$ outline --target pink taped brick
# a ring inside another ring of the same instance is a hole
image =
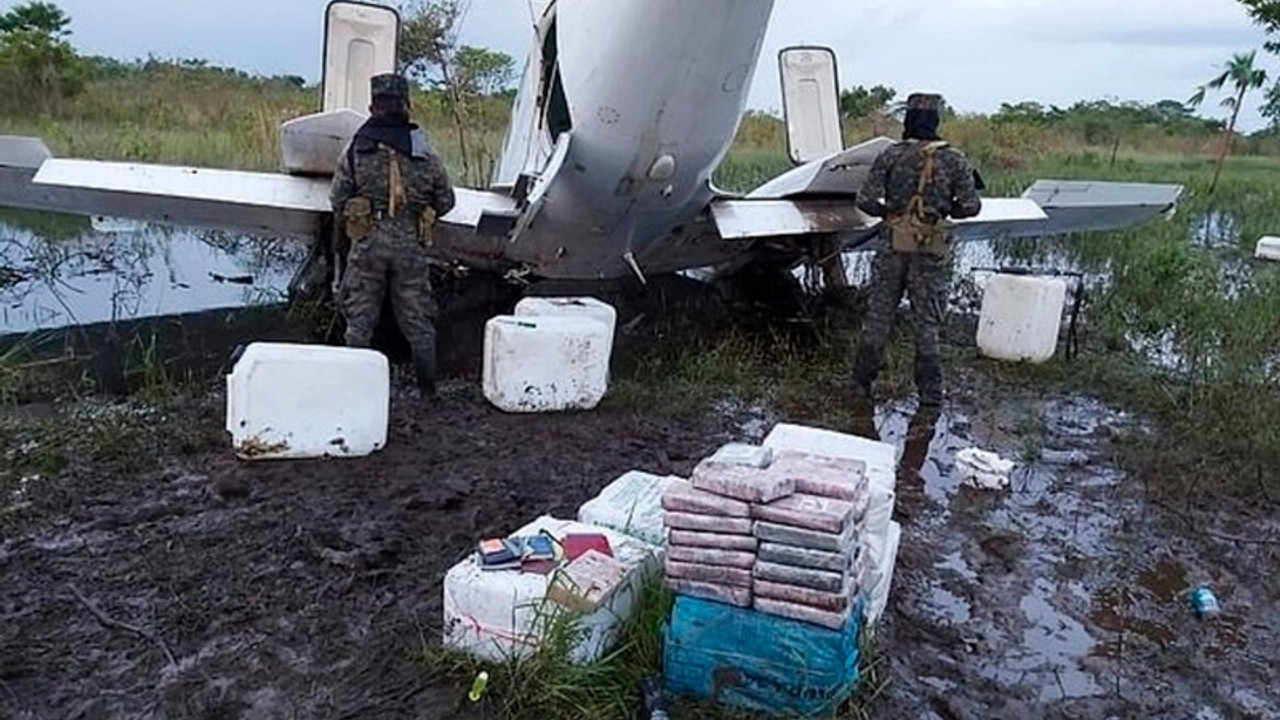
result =
[[[758,561],[754,567],[754,575],[757,579],[775,583],[798,586],[826,592],[837,593],[843,591],[851,575],[850,572],[832,572],[795,567]]]
[[[664,512],[664,525],[670,529],[732,535],[752,535],[754,523],[751,519],[722,517],[675,512]]]
[[[744,608],[752,607],[752,595],[750,589],[746,588],[718,585],[668,577],[665,581],[666,587],[679,594]]]
[[[777,453],[770,467],[770,472],[793,481],[798,493],[834,498],[852,502],[864,512],[869,500],[870,492],[865,461],[827,457],[794,451],[782,451]]]
[[[768,471],[746,466],[721,463],[705,460],[694,469],[690,478],[693,488],[718,495],[751,503],[767,503],[795,494],[795,485],[793,481],[778,476]]]
[[[826,612],[841,613],[849,610],[856,592],[857,585],[851,577],[841,591],[833,593],[761,580],[756,580],[753,586],[753,592],[758,597],[801,605]]]
[[[758,546],[758,541],[755,537],[747,535],[724,535],[672,530],[668,538],[668,546],[682,546],[754,553]]]
[[[849,547],[855,537],[855,528],[851,525],[844,533],[834,534],[790,527],[763,521],[756,521],[753,534],[762,541],[833,552],[840,552]]]
[[[674,561],[688,563],[736,568],[749,570],[753,568],[757,558],[755,554],[750,552],[730,551],[707,548],[672,545],[667,548],[667,558]]]
[[[669,489],[663,494],[661,503],[664,511],[679,512],[726,517],[751,518],[750,505],[745,502],[719,496],[692,488],[684,488],[676,486]]]
[[[834,552],[770,543],[761,543],[758,549],[758,556],[761,561],[783,565],[835,572],[844,572],[853,567],[857,552],[856,543],[839,552]]]
[[[750,588],[753,582],[752,571],[743,569],[702,565],[673,561],[669,557],[664,560],[665,573],[667,577],[728,586]]]
[[[854,505],[850,502],[817,496],[796,494],[771,503],[751,506],[753,516],[757,519],[788,526],[841,535],[852,527],[854,516]]]
[[[836,613],[824,611],[801,605],[766,598],[756,597],[753,602],[753,607],[759,612],[804,622],[834,630],[841,630],[849,620],[851,615],[849,611]]]

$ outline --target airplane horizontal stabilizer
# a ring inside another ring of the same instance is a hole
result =
[[[63,212],[133,218],[182,225],[206,226],[254,232],[307,235],[316,231],[323,213],[329,211],[327,179],[301,177],[275,173],[263,173],[175,166],[65,159],[52,159],[43,163],[32,179],[32,186],[60,188],[68,200]]]
[[[83,215],[99,215],[137,219],[175,225],[205,227],[259,234],[310,236],[317,232],[324,216],[330,212],[328,195],[331,178],[182,166],[54,158],[38,137],[0,137],[0,206]],[[505,194],[456,188],[457,204],[440,222],[475,229],[484,218],[515,215],[515,202]]]
[[[862,238],[855,237],[845,244],[856,246],[878,226],[880,221],[859,211],[850,200],[812,199],[781,200],[727,199],[712,202],[711,210],[720,236],[726,240],[743,240],[814,234],[861,234]],[[984,200],[982,211],[977,217],[956,221],[956,233],[967,237],[976,234],[971,228],[980,228],[979,232],[988,233],[1007,224],[1044,222],[1049,218],[1035,201],[1023,198],[995,198]]]
[[[1036,235],[1115,230],[1135,226],[1160,216],[1172,216],[1184,191],[1182,185],[1114,182],[1043,180],[1038,180],[1023,193],[1022,197],[1033,200],[1045,210],[1049,217],[1049,221],[1035,231]]]

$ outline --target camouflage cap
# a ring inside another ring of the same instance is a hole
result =
[[[942,96],[935,93],[925,93],[917,92],[908,96],[906,103],[907,109],[914,109],[940,111]]]
[[[409,92],[407,80],[401,75],[393,73],[386,73],[371,77],[371,97],[385,96],[401,98],[408,98]]]

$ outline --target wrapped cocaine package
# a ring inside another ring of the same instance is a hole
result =
[[[764,562],[757,562],[754,568],[754,575],[758,579],[780,584],[796,586],[834,593],[840,592],[845,588],[850,576],[849,572],[838,573]]]
[[[795,493],[795,485],[792,480],[780,477],[770,471],[744,465],[725,464],[705,460],[695,468],[691,478],[692,486],[696,489],[723,497],[730,498],[749,503],[767,503],[787,497]]]
[[[755,519],[782,525],[838,535],[847,531],[855,521],[853,504],[846,501],[810,495],[794,494],[771,503],[750,505],[751,514]]]
[[[664,512],[664,525],[669,529],[731,535],[751,535],[754,527],[754,521],[744,518],[724,517],[676,512]]]
[[[761,540],[774,543],[831,552],[841,552],[853,543],[855,535],[854,525],[850,525],[843,533],[836,534],[799,528],[763,521],[756,521],[754,528],[754,535]]]
[[[852,545],[837,552],[825,551],[766,542],[762,542],[757,549],[759,561],[832,572],[844,572],[850,569],[857,556],[857,545]]]
[[[720,550],[702,547],[692,547],[680,545],[671,545],[667,551],[667,558],[676,562],[736,568],[749,570],[754,567],[756,560],[756,554],[748,552]]]
[[[661,503],[664,511],[748,519],[751,517],[751,506],[745,502],[690,488],[674,487],[663,494]]]
[[[869,501],[869,488],[866,472],[866,463],[860,460],[833,458],[793,451],[781,451],[775,455],[769,471],[780,477],[792,480],[798,493],[845,500],[864,508]]]
[[[674,561],[668,557],[664,562],[666,577],[689,580],[719,585],[725,585],[750,589],[753,581],[751,570],[727,567],[703,565]]]
[[[669,546],[682,546],[754,553],[758,546],[758,541],[754,536],[734,535],[724,535],[686,531],[671,530],[668,542]]]

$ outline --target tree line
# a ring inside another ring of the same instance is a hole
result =
[[[199,59],[168,60],[151,57],[129,61],[110,58],[79,56],[71,42],[71,18],[53,2],[39,0],[18,5],[0,16],[0,102],[8,112],[56,115],[91,83],[109,80],[210,80],[302,90],[314,88],[298,75],[262,77]],[[1031,100],[1003,104],[990,118],[994,123],[1061,127],[1077,131],[1091,142],[1110,142],[1118,133],[1139,130],[1174,134],[1231,133],[1248,91],[1262,88],[1269,79],[1251,53],[1241,53],[1225,64],[1222,73],[1197,90],[1187,101],[1167,99],[1153,103],[1085,100],[1064,108]],[[465,130],[493,105],[483,99],[512,97],[517,76],[515,60],[503,52],[461,44],[458,32],[471,0],[407,0],[401,3],[401,69],[445,106],[465,147]],[[901,114],[903,103],[894,87],[853,86],[840,92],[840,108],[845,119],[892,118]],[[1270,38],[1264,49],[1280,55],[1280,0],[1239,0]],[[1272,123],[1262,134],[1280,134],[1280,80],[1266,88],[1261,111]],[[1199,117],[1195,112],[1209,91],[1226,90],[1224,119]],[[955,116],[955,109],[945,106],[943,116]]]

